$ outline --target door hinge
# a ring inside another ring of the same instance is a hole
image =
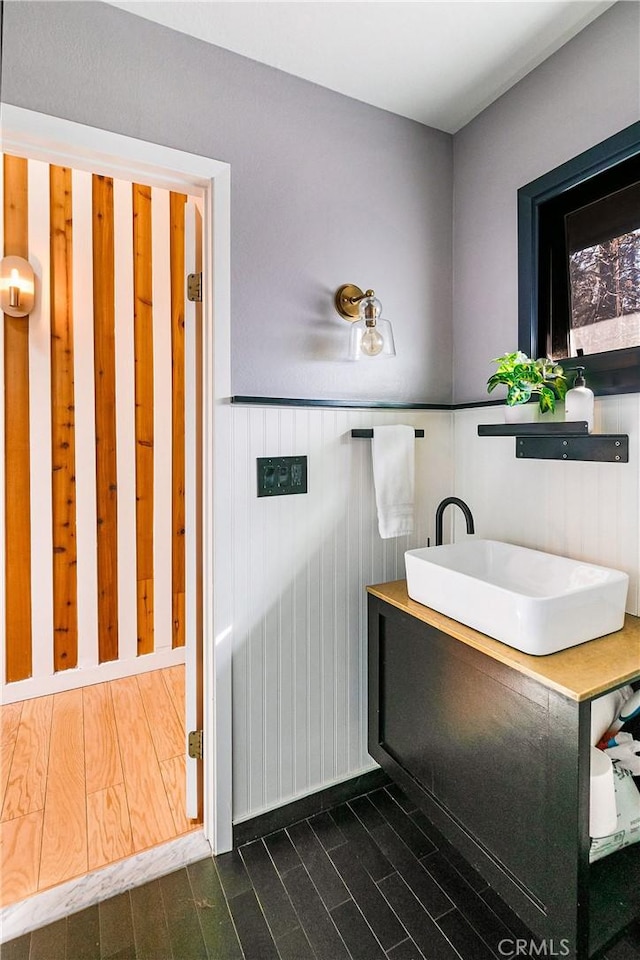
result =
[[[189,274],[187,278],[187,297],[189,301],[198,302],[202,302],[202,272]]]
[[[203,759],[203,730],[189,731],[188,740],[188,754],[191,759]]]

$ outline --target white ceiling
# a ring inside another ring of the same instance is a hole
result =
[[[220,2],[213,0],[161,2],[154,0],[114,1],[113,5],[355,98],[453,134],[498,97],[613,4],[613,0],[441,0],[414,2],[344,2],[340,0],[279,2],[275,0]]]

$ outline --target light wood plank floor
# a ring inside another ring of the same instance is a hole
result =
[[[198,828],[200,823],[186,819],[184,808],[185,776],[184,669],[183,665],[0,707],[0,837],[1,841],[0,906],[4,906]]]

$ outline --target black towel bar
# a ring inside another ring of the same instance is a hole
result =
[[[373,429],[352,429],[351,434],[352,438],[363,439],[373,439]],[[415,438],[424,438],[424,429],[415,428]]]

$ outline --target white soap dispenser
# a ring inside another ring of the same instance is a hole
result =
[[[566,393],[565,400],[565,421],[586,421],[588,425],[588,432],[592,433],[594,420],[594,392],[587,387],[584,375],[584,367],[579,366],[574,368],[577,372],[573,388]]]

